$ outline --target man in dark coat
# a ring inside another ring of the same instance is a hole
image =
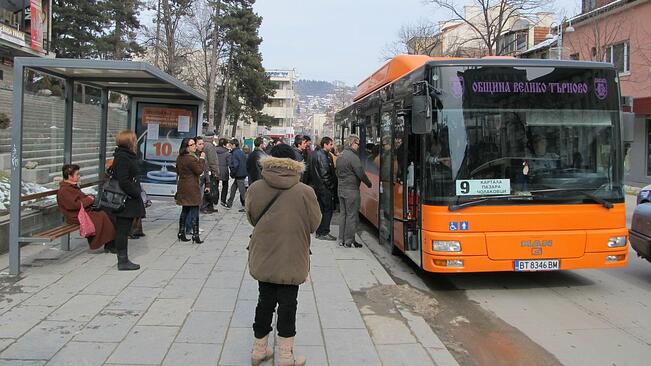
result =
[[[234,181],[230,189],[230,193],[227,204],[228,209],[232,207],[236,192],[239,191],[241,203],[244,207],[246,191],[245,180],[247,176],[246,161],[245,155],[239,146],[240,146],[239,140],[232,138],[231,143],[233,149],[231,153],[230,174]],[[243,208],[238,211],[240,212],[244,212],[244,208]]]
[[[361,247],[362,245],[355,241],[355,232],[356,234],[359,218],[359,211],[361,202],[359,189],[360,182],[364,182],[370,189],[371,182],[365,173],[357,153],[360,141],[359,137],[355,135],[350,135],[346,140],[346,146],[337,160],[336,169],[336,173],[338,180],[338,195],[340,203],[342,219],[339,228],[339,236],[340,244],[349,248],[352,246]]]
[[[307,184],[309,183],[309,174],[306,172],[309,172],[309,163],[307,159],[306,160],[307,155],[308,139],[303,135],[296,135],[294,141],[293,149],[296,157],[296,161],[303,162],[306,166],[306,171],[302,174],[301,178],[301,182]]]
[[[215,137],[214,132],[208,132],[205,137],[205,144],[204,151],[206,155],[206,160],[209,170],[207,183],[210,188],[210,195],[204,196],[203,208],[209,213],[218,212],[213,205],[217,201],[212,199],[218,197],[218,192],[214,192],[214,190],[218,190],[218,183],[220,175],[219,159],[216,151],[217,147],[215,143]]]
[[[249,186],[253,183],[261,178],[261,168],[259,162],[261,158],[267,155],[264,150],[265,146],[263,137],[259,137],[254,140],[254,151],[250,153],[247,159],[246,164],[248,178],[248,182]]]
[[[337,194],[337,180],[334,162],[330,153],[334,146],[333,140],[329,137],[325,137],[320,140],[320,145],[310,157],[310,170],[308,173],[310,176],[309,181],[316,194],[322,215],[320,226],[316,231],[316,239],[325,240],[335,241],[336,237],[330,235],[330,224],[334,209],[334,200]]]
[[[221,193],[219,193],[220,201],[222,206],[227,207],[227,201],[229,182],[229,168],[231,159],[231,155],[230,151],[227,147],[228,141],[226,138],[220,138],[218,145],[215,149],[218,158],[219,174],[218,176],[221,183]]]

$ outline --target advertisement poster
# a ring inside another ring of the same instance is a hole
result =
[[[31,39],[31,48],[37,51],[43,52],[43,47],[44,33],[46,29],[48,15],[47,12],[47,8],[42,7],[42,0],[30,0],[30,11],[31,23],[30,27]]]
[[[136,133],[138,137],[139,155],[142,160],[140,182],[149,195],[173,196],[176,191],[176,182],[177,178],[175,165],[182,140],[188,137],[195,137],[198,133],[198,105],[183,105],[137,102]]]

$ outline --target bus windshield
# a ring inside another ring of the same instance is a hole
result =
[[[477,199],[486,204],[594,203],[594,198],[611,202],[621,202],[623,198],[620,147],[617,80],[613,71],[599,70],[540,68],[517,69],[513,68],[476,67],[472,68],[441,68],[437,74],[445,87],[437,98],[439,105],[436,123],[431,134],[427,135],[425,141],[423,194],[426,202],[444,204],[457,204]],[[520,198],[516,200],[484,199],[500,196]]]

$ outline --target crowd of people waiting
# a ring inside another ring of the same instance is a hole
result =
[[[357,153],[361,140],[353,134],[346,139],[344,148],[335,149],[334,140],[325,136],[314,149],[309,136],[297,135],[292,146],[276,139],[267,145],[262,137],[254,139],[254,151],[244,151],[237,139],[216,138],[211,132],[204,137],[186,138],[182,140],[176,164],[177,182],[176,204],[180,206],[178,241],[201,244],[199,221],[200,214],[211,214],[218,211],[217,204],[231,210],[237,192],[244,212],[254,229],[248,244],[250,275],[259,282],[259,295],[253,325],[255,339],[251,359],[252,365],[258,365],[274,356],[268,344],[274,311],[278,313],[277,320],[280,365],[304,365],[305,357],[294,357],[293,350],[299,285],[305,282],[309,274],[311,234],[315,233],[318,240],[337,241],[344,247],[362,247],[355,239],[360,205],[360,182],[371,188],[371,182],[365,173]],[[79,187],[80,167],[71,163],[63,166],[63,178],[57,196],[57,202],[68,223],[79,224],[78,213],[83,205],[95,227],[95,235],[88,238],[90,248],[117,254],[117,270],[137,270],[141,267],[128,259],[128,239],[143,236],[141,219],[145,216],[145,201],[139,178],[136,135],[130,130],[118,132],[111,171],[128,197],[123,208],[118,213],[91,209],[96,200],[94,196],[83,193]],[[337,204],[341,212],[338,238],[330,234],[330,223]]]

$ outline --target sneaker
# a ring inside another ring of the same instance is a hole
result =
[[[352,245],[356,248],[360,248],[364,246],[360,243],[356,241],[353,241]]]
[[[352,247],[351,243],[343,243],[343,245],[342,243],[343,247],[350,248]]]
[[[238,212],[243,213],[246,211],[244,210],[246,209],[242,208],[238,210]]]
[[[229,207],[225,202],[220,202],[221,205],[226,208],[230,208]]]

